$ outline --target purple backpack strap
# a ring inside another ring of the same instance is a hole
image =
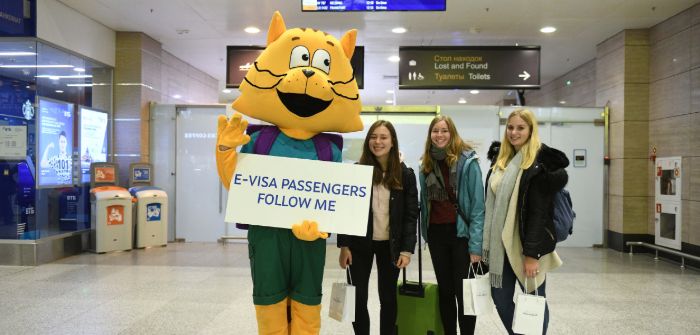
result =
[[[253,153],[258,154],[266,155],[270,153],[271,148],[280,132],[279,128],[275,126],[265,125],[249,125],[247,129],[247,134],[251,135],[252,133],[259,132],[253,147]]]
[[[333,161],[332,143],[334,144],[342,151],[343,144],[343,140],[341,135],[336,134],[324,133],[320,133],[315,136],[312,139],[314,143],[317,154],[318,160],[329,161]]]
[[[279,127],[268,125],[252,124],[247,127],[246,132],[249,136],[256,132],[260,132],[256,139],[253,145],[253,153],[258,154],[266,155],[270,153],[271,148],[280,132]],[[236,223],[236,227],[239,229],[247,230],[249,225],[240,223]]]

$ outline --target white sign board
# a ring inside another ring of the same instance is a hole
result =
[[[288,228],[295,224],[301,224],[305,219],[318,222],[320,231],[325,232],[362,236],[366,235],[372,183],[373,168],[369,166],[251,154],[239,154],[238,161],[230,186],[225,221],[232,223]]]
[[[5,125],[0,127],[0,158],[7,159],[24,159],[27,154],[27,143],[26,139],[27,135],[27,127],[23,125],[19,126],[9,126]]]

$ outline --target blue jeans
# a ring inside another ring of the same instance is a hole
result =
[[[513,335],[512,326],[515,305],[513,301],[513,297],[515,288],[515,283],[517,281],[522,291],[524,286],[518,281],[516,276],[514,273],[507,256],[504,254],[504,260],[502,280],[502,288],[492,288],[492,297],[500,318],[509,334]],[[545,304],[545,313],[543,329],[543,335],[547,333],[549,314],[548,304]],[[546,297],[546,280],[541,283],[537,290],[538,295]]]

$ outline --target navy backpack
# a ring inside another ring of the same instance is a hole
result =
[[[562,189],[556,193],[553,200],[554,202],[554,208],[553,219],[557,243],[566,240],[573,232],[573,222],[576,217],[576,213],[574,212],[571,198],[569,193],[566,189]]]

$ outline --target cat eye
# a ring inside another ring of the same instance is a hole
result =
[[[312,62],[312,66],[323,71],[327,74],[330,72],[330,63],[331,65],[330,55],[327,50],[320,49],[315,51]]]
[[[289,68],[309,66],[310,54],[307,48],[303,46],[297,46],[292,49]]]

